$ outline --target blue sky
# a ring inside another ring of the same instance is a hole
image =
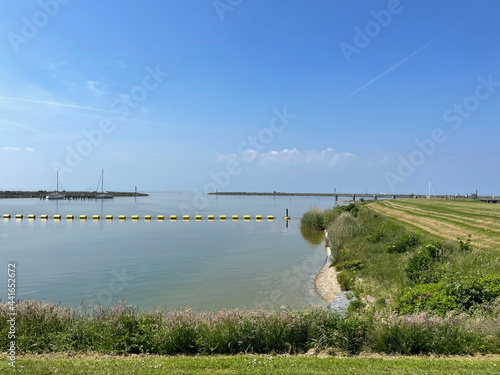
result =
[[[354,1],[172,0],[86,2],[80,0],[12,1],[0,0],[0,149],[0,189],[55,189],[55,169],[59,169],[65,190],[95,190],[101,168],[105,168],[107,190],[146,190],[251,191],[325,192],[379,192],[426,193],[430,181],[436,193],[465,194],[477,189],[484,194],[500,194],[499,162],[500,86],[499,3],[495,1]]]

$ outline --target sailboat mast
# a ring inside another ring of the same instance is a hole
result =
[[[102,193],[104,193],[104,169],[102,169],[102,177],[101,175],[102,183]]]
[[[56,172],[56,191],[58,192],[59,179],[58,174],[58,169]]]

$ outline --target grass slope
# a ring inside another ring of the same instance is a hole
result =
[[[280,356],[276,357],[264,356],[221,356],[199,357],[154,357],[150,356],[140,357],[98,357],[92,356],[70,357],[65,358],[60,355],[40,357],[31,356],[18,359],[15,369],[8,366],[6,360],[0,360],[0,373],[50,374],[54,373],[71,374],[133,374],[137,375],[150,374],[285,374],[361,374],[365,375],[386,373],[395,374],[497,374],[500,367],[500,361],[499,357],[487,358],[453,358],[395,357],[369,358],[365,357],[347,358],[329,357],[323,358],[298,356],[290,357]]]
[[[500,205],[489,204],[475,201],[448,201],[440,199],[405,199],[397,200],[372,202],[366,206],[376,212],[393,218],[442,238],[454,240],[458,237],[465,237],[468,233],[472,235],[473,245],[483,248],[490,249],[500,247]]]

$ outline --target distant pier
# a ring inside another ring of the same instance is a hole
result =
[[[38,191],[0,191],[0,198],[36,198],[45,199],[47,195],[53,194],[57,192],[51,191],[40,190]],[[58,192],[57,194],[64,196],[64,199],[79,199],[83,200],[92,199],[96,199],[96,196],[100,194],[100,193],[84,191],[64,191],[62,192]],[[115,197],[126,197],[145,196],[149,195],[144,193],[128,192],[106,192]]]
[[[429,198],[429,195],[415,194],[392,194],[380,193],[376,194],[370,193],[297,193],[275,192],[214,192],[207,195],[228,196],[273,196],[290,197],[294,196],[315,197],[333,197],[337,203],[339,198],[351,198],[352,201],[356,201],[356,199],[366,198],[371,199],[395,199],[416,198],[418,199]],[[489,203],[500,203],[500,196],[478,196],[476,192],[471,194],[463,195],[433,195],[430,197],[452,200],[470,200],[475,199]]]

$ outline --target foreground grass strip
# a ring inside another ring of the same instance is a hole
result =
[[[6,359],[2,358],[0,365],[0,373],[5,374],[15,373],[36,374],[50,374],[54,373],[69,374],[133,374],[137,375],[150,374],[301,374],[361,374],[365,375],[386,373],[397,374],[498,374],[500,367],[500,357],[446,358],[408,357],[353,357],[349,358],[329,357],[324,358],[297,356],[239,356],[170,357],[141,356],[129,357],[84,356],[73,358],[59,358],[55,356],[32,356],[22,357],[17,359],[15,368],[9,367]]]

